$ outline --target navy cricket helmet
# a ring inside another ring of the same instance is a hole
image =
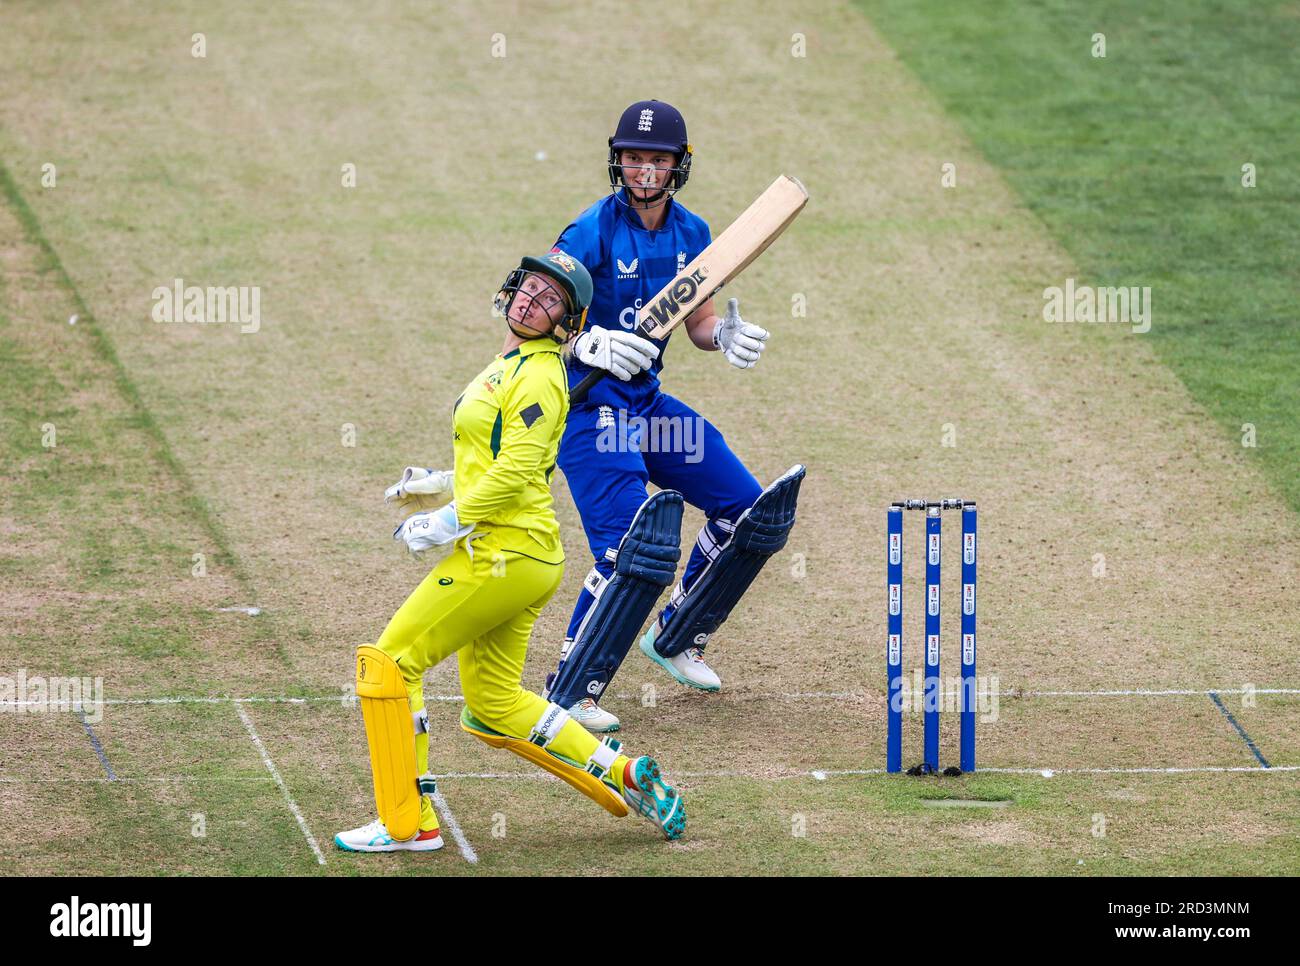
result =
[[[676,158],[676,165],[670,169],[671,175],[665,193],[670,196],[683,187],[688,179],[692,156],[692,149],[687,136],[686,123],[680,112],[670,104],[656,100],[643,100],[630,105],[620,117],[615,133],[609,140],[608,171],[612,191],[617,191],[622,184],[622,169],[618,162],[619,152],[624,149],[671,152]]]

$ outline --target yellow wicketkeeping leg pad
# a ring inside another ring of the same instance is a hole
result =
[[[554,775],[594,801],[611,814],[619,818],[628,816],[628,808],[623,798],[602,781],[589,772],[555,756],[540,746],[526,740],[504,735],[494,731],[474,718],[467,707],[462,710],[461,721],[462,729],[493,747],[506,749],[529,761]]]
[[[362,645],[357,648],[356,693],[360,700],[368,741],[377,811],[389,834],[397,840],[408,839],[418,834],[421,808],[415,757],[414,727],[406,685],[396,662],[387,654],[372,645]]]

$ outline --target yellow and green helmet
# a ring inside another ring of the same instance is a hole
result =
[[[496,303],[499,310],[508,315],[510,304],[527,274],[532,273],[545,276],[554,281],[565,295],[569,310],[554,328],[565,332],[562,337],[552,330],[551,337],[558,342],[564,342],[582,331],[587,321],[587,314],[594,292],[594,286],[590,274],[580,260],[559,249],[555,249],[544,255],[523,257],[518,268],[512,271],[497,294]]]

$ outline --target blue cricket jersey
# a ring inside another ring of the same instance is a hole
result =
[[[554,246],[581,261],[592,275],[594,291],[587,324],[628,331],[634,330],[638,310],[712,242],[708,223],[674,200],[669,199],[665,224],[656,231],[647,231],[636,213],[612,193],[585,210],[561,233]],[[624,383],[610,376],[601,381],[587,397],[586,405],[629,406],[646,400],[657,393],[667,339],[654,340],[661,353],[649,370]],[[569,386],[578,384],[593,369],[570,356],[568,363]]]

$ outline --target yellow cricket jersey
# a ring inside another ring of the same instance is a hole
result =
[[[550,563],[562,563],[564,555],[549,485],[569,408],[567,378],[559,346],[547,338],[532,339],[494,360],[472,380],[455,404],[453,415],[454,489],[458,521],[495,534],[499,546]]]

